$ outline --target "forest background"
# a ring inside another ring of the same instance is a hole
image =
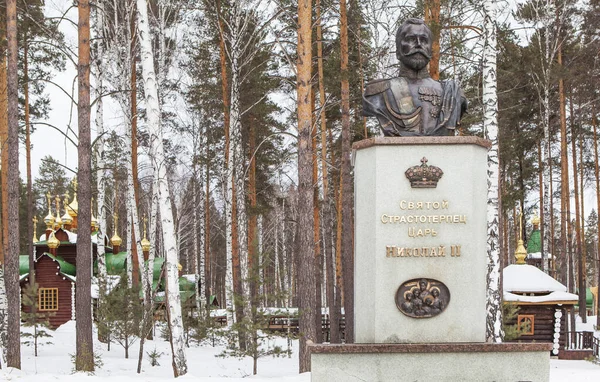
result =
[[[458,134],[484,136],[484,76],[486,36],[485,2],[468,0],[387,1],[377,0],[316,0],[305,10],[306,1],[270,0],[157,0],[141,1],[103,0],[90,3],[92,144],[90,196],[91,213],[98,218],[102,232],[120,235],[128,255],[129,278],[134,281],[141,238],[148,235],[154,257],[169,257],[199,279],[198,306],[205,306],[212,296],[230,311],[228,322],[240,322],[259,306],[303,307],[308,298],[315,313],[328,306],[332,325],[331,342],[340,342],[339,324],[342,308],[352,311],[352,196],[350,158],[350,142],[381,135],[375,123],[361,116],[361,95],[366,82],[396,73],[394,35],[400,23],[408,17],[424,17],[434,33],[434,58],[429,70],[434,78],[460,80],[470,105]],[[598,283],[598,164],[596,105],[598,100],[600,1],[531,0],[522,2],[496,2],[497,71],[498,121],[499,262],[503,267],[512,263],[518,237],[528,240],[531,216],[538,214],[542,221],[542,256],[555,255],[550,272],[574,292]],[[74,40],[82,7],[67,1],[7,1],[5,14],[16,5],[17,71],[0,66],[0,87],[9,91],[0,101],[2,111],[10,98],[10,73],[17,73],[18,102],[18,115],[21,179],[19,203],[9,204],[9,150],[2,148],[2,259],[8,254],[9,228],[17,220],[20,254],[30,253],[32,233],[44,231],[42,219],[49,209],[45,194],[73,196],[76,159],[81,160],[81,126],[75,119],[82,102],[75,89],[80,77],[73,76],[81,65],[80,45]],[[3,54],[10,57],[10,30],[2,32]],[[0,119],[0,138],[6,143],[10,120]],[[10,218],[10,205],[19,205],[19,219]],[[42,158],[35,172],[32,153]],[[68,120],[49,118],[55,110]],[[352,333],[347,328],[346,340],[352,342]]]

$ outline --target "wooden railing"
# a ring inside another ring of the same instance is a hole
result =
[[[580,331],[576,332],[565,332],[565,350],[592,350],[593,355],[598,358],[600,358],[600,339],[594,336],[594,332],[590,331]]]

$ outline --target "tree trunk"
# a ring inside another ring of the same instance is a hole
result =
[[[322,284],[322,249],[320,237],[321,236],[320,227],[319,185],[318,172],[317,128],[316,120],[311,121],[311,144],[313,156],[312,163],[313,200],[313,224],[314,246],[314,263],[316,279],[315,289],[316,293],[315,301],[316,305],[315,308],[317,312],[316,317],[317,336],[316,343],[322,343],[322,292],[321,288]],[[311,102],[312,116],[316,118],[315,109],[315,92],[313,87],[311,94]]]
[[[97,200],[97,209],[98,229],[96,234],[98,267],[97,280],[99,288],[99,295],[98,304],[103,304],[103,300],[106,292],[106,279],[107,273],[105,253],[105,243],[104,239],[107,227],[106,222],[105,200],[106,190],[106,182],[108,178],[105,167],[105,153],[104,148],[105,142],[103,118],[103,94],[104,67],[103,63],[104,43],[102,37],[104,25],[104,1],[98,1],[95,12],[96,20],[96,56],[94,62],[96,69],[96,112],[95,121],[97,133],[96,154],[96,164],[97,166],[96,175],[98,191]],[[108,334],[99,330],[98,337],[103,339]]]
[[[138,27],[143,78],[147,109],[147,127],[150,138],[151,159],[154,163],[154,170],[157,174],[157,188],[161,220],[161,226],[166,255],[165,268],[167,291],[166,297],[173,359],[173,369],[175,378],[187,374],[187,366],[185,350],[185,343],[181,309],[181,301],[178,284],[177,250],[176,249],[174,223],[167,180],[167,172],[163,142],[163,134],[160,123],[160,109],[154,62],[154,58],[148,19],[148,5],[146,0],[137,0]]]
[[[237,237],[232,239],[234,247],[233,255],[234,271],[234,290],[236,297],[235,310],[238,322],[242,322],[243,317],[250,317],[249,305],[248,276],[247,219],[246,209],[245,158],[243,147],[240,103],[241,91],[241,72],[242,34],[244,30],[245,16],[241,5],[237,2],[234,8],[231,23],[229,30],[231,82],[230,101],[229,162],[228,171],[231,175],[233,192],[231,202],[235,216],[232,222],[232,230],[237,233]],[[246,340],[240,332],[240,348],[245,350]]]
[[[0,173],[1,183],[0,190],[2,206],[0,225],[3,227],[0,233],[0,367],[6,367],[7,357],[7,327],[8,323],[7,300],[5,285],[4,269],[5,263],[5,254],[7,253],[8,237],[8,175],[6,170],[8,167],[8,150],[7,146],[8,134],[7,107],[6,58],[5,53],[3,50],[0,55],[0,155],[0,167],[2,170]],[[0,28],[0,39],[4,38],[4,28]]]
[[[542,141],[539,139],[537,153],[538,151],[538,173],[539,195],[540,200],[539,203],[539,211],[540,223],[544,222],[544,204],[545,206],[544,191],[545,187],[544,186],[543,172],[544,163],[543,158]],[[545,239],[544,238],[547,233],[544,229],[546,225],[541,223],[539,227],[540,231],[540,238],[542,254],[542,270],[545,270],[547,273],[547,267],[544,263],[546,257],[547,260],[547,252],[545,258],[543,254],[544,250],[543,244]]]
[[[498,157],[499,149],[497,115],[498,110],[496,64],[497,47],[496,40],[496,4],[490,0],[485,0],[483,4],[484,22],[483,84],[484,123],[484,135],[493,143],[488,152],[487,160],[488,186],[487,227],[488,236],[487,240],[488,272],[487,278],[488,282],[486,307],[487,311],[487,341],[492,342],[501,342],[502,338],[501,279],[501,266],[499,252],[499,212],[501,203],[498,185],[499,180]]]
[[[307,348],[307,342],[315,342],[317,336],[315,302],[316,298],[314,264],[314,238],[312,230],[313,224],[313,204],[312,164],[311,129],[312,115],[311,110],[312,26],[312,0],[300,0],[298,4],[297,83],[298,119],[298,220],[297,228],[298,283],[304,287],[298,288],[300,343],[299,370],[302,373],[310,370],[310,354]]]
[[[561,155],[560,157],[561,169],[561,252],[560,281],[567,286],[568,276],[567,270],[568,268],[567,243],[567,225],[569,221],[569,216],[567,215],[568,205],[570,205],[569,180],[568,169],[568,157],[566,123],[566,111],[564,87],[564,81],[561,77],[559,80],[559,103],[560,121],[561,143]],[[562,47],[559,47],[558,56],[558,66],[562,68]]]
[[[19,163],[19,146],[18,136],[19,132],[18,117],[18,80],[17,63],[18,57],[17,34],[17,13],[16,0],[7,0],[6,4],[7,20],[7,36],[8,58],[7,78],[8,98],[8,168],[2,170],[8,173],[8,206],[18,206],[20,194]],[[5,256],[5,278],[8,314],[8,341],[7,366],[21,369],[20,344],[20,304],[19,271],[20,237],[19,208],[10,208],[7,215],[8,231],[8,242],[6,246],[7,250]]]
[[[257,251],[258,247],[257,236],[257,225],[258,221],[257,216],[256,166],[256,159],[255,155],[256,145],[256,124],[252,115],[250,118],[249,141],[248,143],[249,147],[250,161],[248,185],[248,193],[251,211],[249,215],[248,232],[248,265],[250,273],[249,281],[250,291],[250,301],[253,309],[255,309],[258,302],[256,298],[258,285],[260,285],[259,280],[259,258],[262,254]]]
[[[341,194],[342,208],[342,264],[344,295],[345,325],[345,343],[354,343],[354,295],[353,290],[354,278],[353,228],[353,193],[350,158],[351,154],[351,143],[352,135],[350,123],[350,100],[348,62],[348,28],[346,0],[340,0],[340,33],[341,55],[341,97],[342,119],[342,158],[341,163],[342,181]]]
[[[33,199],[31,161],[31,134],[30,117],[29,94],[28,58],[29,50],[29,42],[27,38],[27,33],[25,33],[23,41],[23,70],[24,76],[23,80],[24,86],[24,109],[26,140],[25,139],[27,184],[27,232],[26,237],[30,238],[27,243],[27,253],[29,260],[29,282],[32,289],[36,284],[35,272],[35,255],[33,251],[33,243],[38,239],[33,236],[33,210],[34,206]],[[37,304],[32,304],[30,313],[35,317],[37,312]],[[34,321],[34,326],[37,326],[37,322]]]
[[[426,0],[424,6],[424,20],[430,29],[433,35],[432,42],[432,56],[429,65],[429,72],[432,79],[439,80],[440,43],[440,38],[441,26],[440,22],[441,4],[440,0]]]
[[[206,285],[204,289],[207,306],[207,315],[209,314],[210,308],[210,297],[212,293],[212,258],[210,248],[210,228],[211,230],[210,221],[210,172],[208,155],[209,149],[208,137],[207,137],[205,150],[206,154],[206,179],[205,186],[206,184],[205,199],[205,220],[204,224],[205,228],[205,235],[204,244],[205,248],[204,252],[205,256],[205,274],[204,274]]]
[[[131,161],[128,167],[128,179],[129,185],[128,187],[129,199],[133,198],[133,204],[131,207],[132,219],[134,223],[132,234],[128,241],[137,244],[132,246],[132,273],[133,285],[138,285],[140,277],[140,258],[143,259],[140,243],[139,221],[137,211],[137,206],[139,205],[138,178],[138,169],[137,165],[138,161],[137,122],[137,78],[136,57],[135,50],[137,41],[135,31],[135,19],[131,16],[130,32],[131,36],[130,51],[131,67],[130,73],[131,77],[130,81],[131,87],[130,97],[131,119],[130,145],[131,149]],[[135,0],[130,0],[131,4],[132,12],[135,13]],[[145,285],[143,289],[147,287],[151,288],[152,282],[149,286]]]
[[[582,252],[581,217],[579,200],[579,187],[577,163],[576,134],[574,121],[573,98],[571,92],[570,101],[570,117],[571,135],[572,163],[574,183],[575,215],[575,223],[576,249],[575,253],[578,260],[579,313],[583,323],[586,323],[587,319],[586,308],[586,294],[584,268],[584,262]],[[583,194],[583,189],[580,190]]]
[[[332,234],[332,223],[330,193],[328,181],[327,150],[326,97],[323,58],[323,41],[321,10],[321,0],[317,0],[316,5],[316,12],[317,24],[316,31],[317,43],[319,90],[320,121],[321,131],[321,171],[323,190],[323,199],[322,203],[323,207],[322,216],[323,216],[324,236],[322,250],[326,265],[327,281],[327,305],[329,310],[330,326],[330,343],[340,343],[339,324],[339,309],[335,309],[335,280],[333,268],[332,248],[331,244]]]
[[[94,372],[94,360],[92,330],[92,310],[90,293],[92,260],[91,229],[91,142],[90,116],[91,112],[90,99],[90,7],[89,0],[80,0],[78,6],[79,13],[78,30],[78,133],[79,137],[78,148],[78,220],[77,262],[78,268],[76,283],[76,334],[77,338],[76,349],[76,371]]]
[[[594,114],[592,116],[592,120],[594,139],[594,150],[595,172],[596,190],[597,206],[596,211],[600,211],[600,173],[599,169],[598,146],[597,121],[595,114],[595,105],[593,105]],[[598,277],[597,281],[597,285],[600,285],[600,217],[597,220],[597,227],[596,260],[597,260],[596,267]],[[596,305],[596,315],[597,319],[596,323],[597,327],[600,327],[600,300],[600,296],[597,301],[599,302]]]
[[[579,147],[580,159],[579,163],[580,197],[580,225],[581,231],[579,232],[582,245],[581,246],[581,254],[583,281],[583,286],[586,287],[587,283],[587,258],[585,239],[585,214],[584,201],[585,197],[584,180],[584,168],[583,145],[583,133],[579,133]],[[582,322],[586,323],[587,319]]]

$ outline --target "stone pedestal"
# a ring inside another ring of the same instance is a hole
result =
[[[315,345],[311,346],[311,381],[316,382],[433,382],[513,382],[517,381],[544,382],[549,380],[550,358],[551,344],[475,344],[462,343],[458,344],[431,344]]]
[[[311,345],[312,382],[395,381],[547,381],[549,377],[549,358],[552,344],[486,344],[487,208],[487,152],[491,142],[475,137],[388,137],[368,139],[354,144],[355,212],[354,325],[356,345]]]
[[[475,137],[439,137],[419,138],[399,137],[395,138],[377,138],[358,142],[354,147],[355,206],[355,343],[485,342],[487,255],[486,257],[487,155],[488,141]],[[397,306],[395,296],[399,286],[407,280],[422,278],[438,280],[448,288],[450,297],[443,312],[431,318],[414,318],[403,314]],[[427,188],[413,188],[405,172],[411,168],[423,166],[422,160],[426,165],[438,167],[444,173],[435,186]]]

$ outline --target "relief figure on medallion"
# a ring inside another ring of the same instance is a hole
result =
[[[432,55],[432,32],[421,19],[412,18],[407,20],[400,26],[396,36],[396,55],[400,64],[398,77],[373,81],[366,84],[363,96],[363,115],[376,117],[385,136],[441,136],[454,135],[454,131],[467,107],[467,101],[457,83],[453,80],[437,81],[431,78],[427,67]]]
[[[417,318],[426,318],[433,317],[444,311],[447,306],[450,299],[450,293],[447,287],[441,282],[433,279],[422,278],[410,280],[402,284],[398,289],[396,293],[396,306],[401,312],[410,317]]]

